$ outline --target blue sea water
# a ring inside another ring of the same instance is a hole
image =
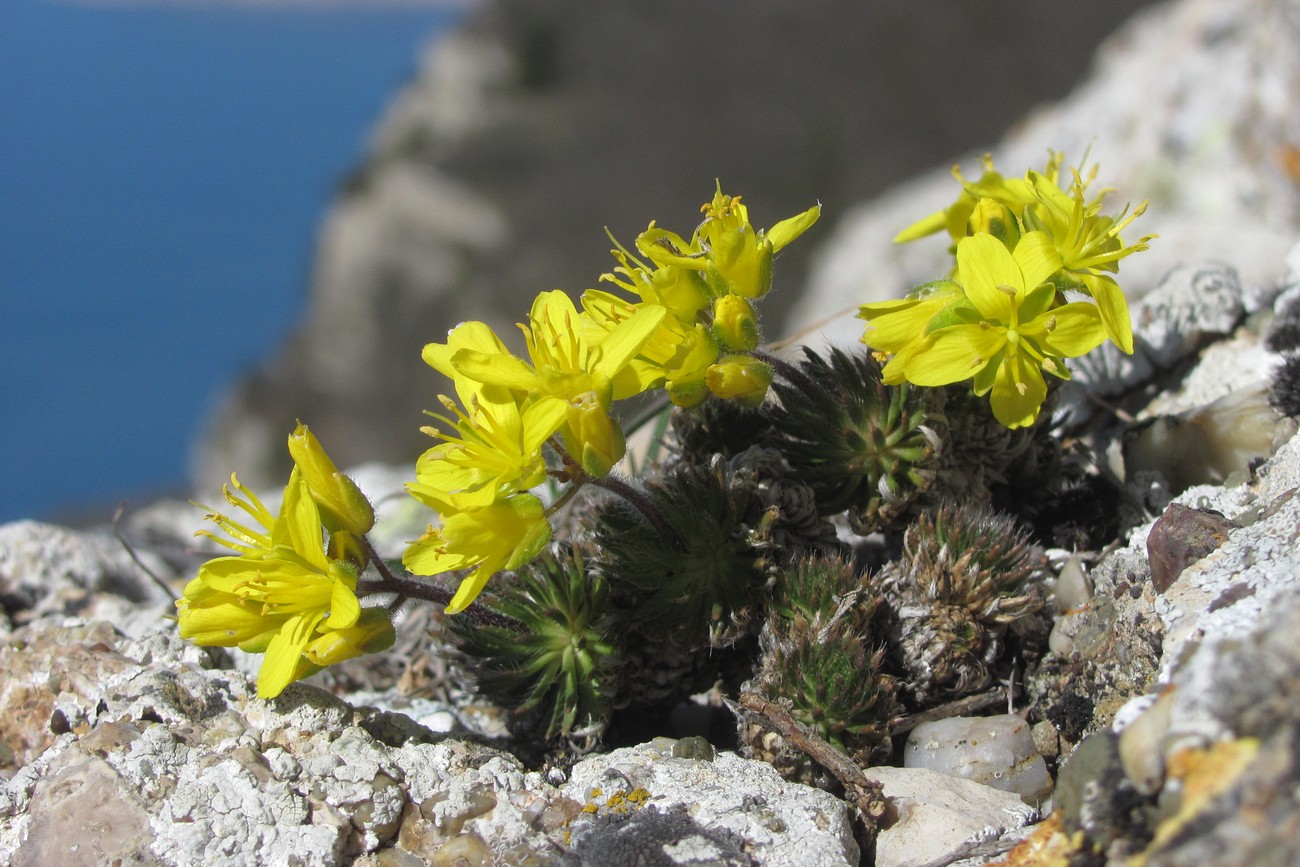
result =
[[[88,7],[37,0],[0,0],[0,497],[0,520],[59,517],[122,500],[137,503],[159,492],[184,489],[189,449],[222,388],[270,353],[303,310],[315,233],[337,186],[363,156],[367,135],[387,102],[413,73],[426,41],[455,21],[454,13],[438,9],[297,11]]]

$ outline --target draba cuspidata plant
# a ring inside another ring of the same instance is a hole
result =
[[[420,601],[445,605],[444,650],[481,695],[507,710],[513,735],[567,754],[597,748],[625,709],[661,710],[703,691],[758,694],[856,762],[888,756],[894,720],[996,683],[1013,643],[1022,661],[1031,650],[1014,624],[1044,607],[1041,516],[1051,510],[1053,491],[1079,488],[1078,460],[1051,425],[1048,381],[1069,378],[1067,362],[1108,340],[1132,352],[1128,307],[1115,277],[1120,259],[1146,248],[1149,236],[1127,246],[1118,236],[1143,209],[1112,217],[1101,213],[1106,192],[1088,193],[1097,170],[1062,172],[1063,157],[1052,153],[1045,170],[1006,180],[987,163],[979,181],[961,183],[956,202],[900,233],[899,242],[946,230],[952,240],[953,270],[897,300],[862,305],[866,346],[781,356],[766,347],[759,313],[779,253],[818,221],[820,205],[761,229],[752,224],[747,206],[718,187],[695,230],[683,235],[651,223],[629,247],[614,241],[615,266],[576,301],[560,290],[539,293],[522,324],[521,356],[483,322],[464,322],[424,348],[423,360],[452,383],[424,430],[434,442],[417,460],[408,494],[433,510],[426,530],[407,545],[400,564],[382,560],[369,540],[376,510],[301,422],[288,438],[294,466],[275,513],[233,475],[224,495],[235,511],[207,515],[221,533],[202,531],[233,551],[204,563],[177,603],[180,635],[193,642],[264,654],[257,693],[267,699],[326,666],[392,647],[403,606]],[[791,778],[829,784],[786,733],[746,714],[737,734],[741,750],[771,761]],[[632,398],[643,417],[659,418],[656,444],[633,463],[626,454]]]

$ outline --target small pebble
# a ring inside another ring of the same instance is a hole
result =
[[[1121,764],[1127,777],[1140,794],[1151,796],[1159,790],[1165,776],[1165,768],[1163,740],[1169,729],[1174,692],[1173,688],[1167,688],[1154,703],[1124,728],[1119,737],[1118,750]]]
[[[904,767],[922,768],[984,784],[994,788],[1019,794],[1026,804],[1034,806],[1049,796],[1053,787],[1046,765],[1035,744],[1028,723],[1019,716],[1008,714],[982,718],[957,717],[921,724],[911,732],[904,750]]]
[[[1091,599],[1093,594],[1092,583],[1079,557],[1072,554],[1063,564],[1056,584],[1055,593],[1058,609],[1062,613],[1085,606]]]
[[[1157,591],[1163,593],[1174,583],[1187,567],[1200,560],[1223,544],[1236,524],[1217,511],[1206,509],[1197,509],[1173,502],[1151,528],[1147,541],[1147,551],[1152,573],[1152,581]]]
[[[677,758],[694,759],[704,761],[713,761],[716,756],[716,752],[713,746],[706,738],[699,736],[692,736],[678,740],[672,747],[672,757]]]

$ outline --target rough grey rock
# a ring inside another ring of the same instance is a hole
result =
[[[1048,149],[1063,151],[1072,162],[1085,155],[1102,166],[1099,182],[1116,190],[1109,202],[1150,200],[1150,208],[1124,236],[1159,233],[1149,252],[1125,260],[1120,267],[1120,284],[1134,296],[1150,291],[1176,265],[1214,260],[1232,263],[1245,287],[1265,287],[1278,281],[1280,263],[1300,230],[1299,120],[1293,108],[1300,100],[1300,18],[1293,0],[1177,0],[1143,11],[1101,46],[1087,80],[1061,102],[1034,110],[989,149],[999,170],[1016,175],[1044,163]],[[792,330],[864,302],[897,297],[916,285],[943,275],[952,267],[945,239],[931,238],[895,247],[890,241],[899,230],[954,200],[957,189],[946,164],[899,186],[844,216],[815,262],[808,290],[788,319]],[[845,315],[807,339],[846,343],[861,338],[861,322]],[[958,160],[969,178],[978,177],[977,153],[968,153]]]
[[[1127,355],[1108,342],[1072,365],[1073,380],[1062,387],[1060,412],[1078,421],[1095,411],[1096,404],[1088,396],[1108,398],[1134,391],[1162,374],[1169,374],[1207,345],[1232,333],[1245,315],[1241,284],[1235,269],[1222,263],[1210,262],[1198,265],[1183,265],[1172,269],[1156,287],[1141,297],[1130,309],[1135,334],[1133,355]]]
[[[665,843],[677,863],[688,864],[708,846],[734,845],[744,858],[727,863],[855,864],[857,857],[845,805],[826,793],[782,781],[771,767],[723,752],[713,762],[672,757],[672,743],[589,758],[578,766],[562,792],[509,754],[436,731],[401,712],[354,705],[307,684],[295,684],[271,703],[256,699],[250,675],[229,669],[229,656],[183,643],[163,616],[169,603],[126,602],[140,612],[129,634],[106,621],[70,618],[55,608],[12,631],[0,651],[0,862],[29,865],[126,863],[162,865],[284,863],[338,866],[365,857],[420,863],[548,863],[567,852],[569,824],[581,816],[609,814],[641,800],[595,793],[593,780],[636,780],[645,787],[645,809],[665,813],[687,808],[695,835]],[[407,711],[439,727],[455,727],[456,719],[441,705],[420,699],[404,703]],[[31,524],[5,528],[9,540],[43,531]],[[588,853],[603,851],[599,829],[587,829]],[[25,583],[42,580],[42,561],[29,562]],[[76,579],[94,584],[98,560]],[[67,559],[51,558],[45,566],[66,572]],[[811,852],[807,861],[790,861],[796,851]],[[102,601],[85,610],[110,610]]]
[[[724,830],[745,841],[745,849],[757,864],[786,865],[856,865],[859,853],[843,802],[820,790],[788,783],[769,765],[722,751],[711,761],[672,757],[672,743],[653,743],[586,759],[576,765],[562,791],[569,798],[609,810],[611,793],[615,806],[628,804],[632,792],[646,792],[645,808],[668,812],[682,808],[691,819],[707,828]],[[574,838],[581,835],[580,824],[574,824]]]
[[[627,243],[652,220],[688,231],[717,178],[748,201],[760,226],[823,202],[827,227],[844,208],[958,151],[993,139],[1031,105],[1064,94],[1082,75],[1092,48],[1140,3],[1104,0],[1081,7],[1010,0],[977,11],[952,0],[863,5],[852,0],[808,0],[795,10],[780,0],[750,2],[742,15],[729,7],[674,0],[649,7],[556,0],[492,0],[427,52],[418,76],[404,89],[378,127],[370,155],[341,191],[321,230],[311,280],[309,312],[292,340],[217,409],[196,472],[201,489],[215,488],[235,467],[250,485],[274,484],[287,468],[282,440],[298,417],[308,422],[342,466],[369,460],[409,463],[427,443],[417,430],[443,383],[420,362],[420,348],[466,318],[483,318],[510,338],[536,292],[560,287],[578,294],[611,267],[606,225]],[[763,305],[772,324],[801,287],[814,237],[782,252],[778,288]],[[999,60],[970,75],[969,46]]]
[[[135,563],[122,544],[104,532],[79,533],[60,526],[29,521],[20,521],[0,526],[0,636],[7,634],[13,620],[20,623],[57,613],[75,613],[91,602],[95,594],[106,594],[130,603],[146,603],[168,598],[166,591],[150,579],[145,568],[169,577],[175,573],[164,560],[152,551],[143,551],[143,565]]]

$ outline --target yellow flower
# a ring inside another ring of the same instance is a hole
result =
[[[719,182],[713,199],[700,208],[705,216],[689,244],[675,234],[652,226],[637,239],[637,249],[661,267],[674,266],[702,271],[714,297],[731,294],[747,298],[761,297],[770,289],[773,256],[814,224],[820,215],[820,205],[778,223],[769,230],[757,230],[750,224],[747,208],[739,199],[722,193]]]
[[[981,396],[990,392],[994,417],[1011,429],[1034,424],[1046,395],[1043,370],[1065,380],[1070,377],[1062,359],[1085,354],[1107,338],[1097,307],[1082,301],[1056,306],[1056,288],[1045,280],[1060,268],[1059,256],[1050,239],[1041,231],[1024,234],[1013,252],[991,235],[979,234],[962,238],[957,247],[958,264],[972,308],[966,322],[938,328],[906,352],[895,355],[884,368],[884,381],[893,384],[906,380],[921,386],[940,386],[974,377],[974,391]]]
[[[916,289],[905,298],[861,305],[857,317],[868,321],[862,341],[880,353],[891,354],[903,352],[909,345],[920,341],[931,329],[929,325],[943,314],[959,305],[968,303],[960,285],[949,280],[926,284]]]
[[[620,265],[599,278],[602,282],[610,282],[638,297],[643,303],[663,306],[682,323],[694,323],[700,311],[708,306],[710,299],[709,290],[698,268],[675,265],[650,265],[639,260],[620,245],[611,251]],[[584,294],[584,311],[588,308]]]
[[[1005,178],[994,170],[991,155],[986,153],[982,159],[984,171],[978,181],[968,182],[961,173],[960,166],[954,165],[951,172],[961,186],[957,200],[951,205],[907,227],[895,236],[894,243],[904,243],[945,230],[955,242],[969,234],[968,223],[979,201],[984,198],[989,198],[1008,207],[1014,214],[1019,215],[1025,206],[1034,200],[1025,180],[1016,178]]]
[[[481,341],[479,346],[466,345],[451,352],[426,347],[426,358],[433,354],[452,371],[453,376],[487,386],[495,386],[538,399],[555,398],[565,400],[594,390],[605,401],[633,396],[642,385],[634,374],[622,375],[630,361],[651,338],[668,311],[657,305],[640,305],[608,332],[585,321],[566,294],[558,290],[541,293],[534,301],[527,325],[521,325],[531,364],[509,353],[503,344]]]
[[[1067,193],[1057,183],[1061,156],[1055,153],[1046,173],[1028,172],[1028,181],[1036,201],[1024,209],[1022,220],[1026,230],[1045,231],[1056,247],[1062,262],[1062,271],[1054,281],[1062,289],[1078,289],[1093,297],[1105,324],[1108,337],[1126,353],[1133,354],[1133,342],[1130,317],[1125,297],[1115,280],[1103,272],[1117,273],[1119,260],[1136,252],[1147,250],[1154,235],[1143,235],[1137,243],[1125,246],[1118,234],[1146,210],[1147,202],[1143,201],[1131,212],[1112,217],[1099,214],[1105,198],[1111,191],[1105,188],[1091,201],[1087,200],[1087,190],[1097,174],[1097,166],[1093,167],[1086,180],[1075,170],[1071,170],[1073,180]]]
[[[279,514],[273,518],[259,500],[232,476],[235,493],[225,487],[226,500],[244,510],[260,529],[216,513],[208,516],[233,537],[229,541],[204,532],[240,554],[215,558],[204,564],[177,602],[180,636],[201,645],[237,646],[246,651],[266,653],[258,677],[258,697],[274,698],[291,682],[314,672],[319,666],[305,655],[308,644],[328,637],[332,631],[353,629],[362,613],[355,591],[358,575],[352,565],[328,557],[325,546],[325,527],[303,471],[296,466],[288,482]]]
[[[996,235],[1012,248],[1019,234],[1032,231],[1045,232],[1056,248],[1062,266],[1050,278],[1059,290],[1077,290],[1093,297],[1109,337],[1124,353],[1133,353],[1132,329],[1126,300],[1117,282],[1105,272],[1116,273],[1120,259],[1147,248],[1154,235],[1142,236],[1136,244],[1124,245],[1118,234],[1145,210],[1146,202],[1113,218],[1099,213],[1110,190],[1104,188],[1090,201],[1086,195],[1099,170],[1095,164],[1084,178],[1079,169],[1070,169],[1071,183],[1061,186],[1062,154],[1052,151],[1043,172],[1029,170],[1024,179],[1005,179],[994,170],[989,154],[984,154],[984,173],[976,183],[966,182],[957,166],[952,172],[963,187],[954,204],[904,229],[893,239],[898,244],[946,229],[955,243],[969,235],[987,231]],[[963,279],[958,266],[951,277],[961,283]]]
[[[437,529],[430,527],[422,537],[409,545],[403,556],[403,563],[411,572],[421,575],[434,575],[461,569],[473,570],[461,583],[446,611],[451,615],[462,611],[477,597],[493,574],[504,569],[519,569],[535,556],[550,540],[551,532],[541,500],[530,494],[520,492],[483,508],[444,516],[443,525]]]
[[[773,371],[771,365],[747,355],[730,355],[722,358],[708,368],[706,383],[709,390],[717,397],[730,400],[747,407],[758,407],[763,401],[772,380]]]
[[[542,292],[534,301],[527,325],[521,325],[530,363],[501,349],[489,351],[467,347],[456,350],[445,362],[458,377],[528,397],[529,407],[525,412],[549,422],[549,428],[527,422],[522,427],[529,436],[524,446],[540,445],[561,427],[574,457],[586,466],[587,434],[594,434],[593,413],[605,419],[589,465],[592,469],[622,456],[621,444],[615,458],[608,411],[612,401],[634,396],[663,376],[647,376],[644,368],[632,363],[638,354],[654,337],[669,311],[656,304],[640,304],[607,328],[579,312],[565,292]],[[471,454],[469,447],[461,446],[462,463],[474,470],[495,462],[491,455]],[[484,405],[483,412],[509,422],[508,408],[494,409]],[[508,459],[513,460],[518,454],[513,435],[506,445]],[[457,503],[459,508],[481,507],[487,502]],[[442,449],[428,458],[452,456],[448,449]],[[487,493],[483,485],[474,479],[472,487]],[[581,420],[581,429],[574,429],[572,422]],[[540,469],[540,451],[534,465]],[[441,472],[431,466],[428,473]]]
[[[680,406],[693,406],[704,400],[708,393],[705,381],[708,368],[718,358],[719,348],[708,327],[698,321],[683,322],[674,315],[664,318],[636,356],[628,362],[628,368],[648,387],[652,384],[662,384],[673,403]],[[588,290],[583,297],[583,304],[588,320],[610,330],[635,313],[640,306],[600,290]]]
[[[350,477],[340,473],[315,436],[311,434],[307,427],[299,422],[289,439],[289,451],[295,463],[301,471],[313,499],[321,510],[324,522],[331,531],[340,530],[360,536],[368,532],[374,525],[375,517],[372,505]]]
[[[445,432],[433,427],[423,427],[424,432],[445,441],[428,450],[417,460],[416,481],[405,486],[412,496],[444,514],[464,510],[484,507],[513,492],[530,488],[542,482],[547,474],[541,447],[565,422],[565,401],[526,402],[522,408],[512,400],[499,403],[479,403],[472,416],[463,412],[448,398],[443,396],[444,405],[454,417],[429,413],[451,430]]]

